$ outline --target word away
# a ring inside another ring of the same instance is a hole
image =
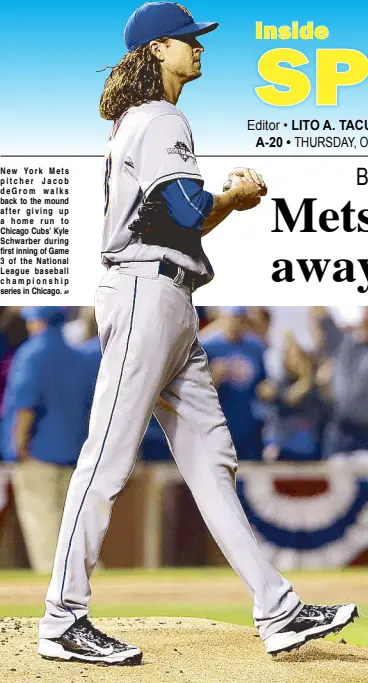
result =
[[[280,259],[273,262],[274,271],[272,275],[272,280],[277,283],[284,282],[295,282],[297,273],[301,274],[307,283],[313,278],[317,278],[318,282],[322,282],[323,278],[327,279],[331,272],[333,281],[338,283],[347,282],[352,283],[357,281],[356,272],[358,268],[360,275],[364,275],[365,281],[365,285],[358,285],[357,292],[365,294],[368,290],[368,259],[358,259],[354,265],[353,261],[346,259],[335,260],[332,264],[331,259],[296,259],[295,263],[286,259]]]

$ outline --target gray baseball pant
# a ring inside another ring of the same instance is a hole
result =
[[[68,490],[51,581],[46,598],[46,612],[40,623],[40,638],[58,638],[78,619],[87,615],[90,596],[89,578],[97,562],[104,537],[108,527],[114,501],[132,472],[141,441],[153,411],[162,426],[179,469],[188,486],[211,533],[230,564],[240,577],[254,600],[253,618],[263,640],[291,621],[301,608],[301,602],[288,581],[273,568],[261,553],[235,491],[236,455],[209,371],[206,356],[197,339],[198,319],[188,288],[175,285],[171,279],[158,273],[158,262],[124,264],[111,268],[104,277],[96,295],[96,315],[103,354],[91,414],[88,437],[83,447]],[[160,394],[171,409],[155,405]]]

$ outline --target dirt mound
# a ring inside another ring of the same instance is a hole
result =
[[[0,619],[0,661],[1,683],[16,682],[35,683],[39,680],[46,683],[62,679],[62,683],[76,683],[84,678],[90,682],[151,683],[277,683],[360,683],[368,681],[368,649],[320,640],[306,645],[295,653],[283,654],[274,659],[265,653],[264,647],[255,630],[245,627],[199,619],[164,618],[94,619],[96,626],[121,639],[141,646],[144,651],[143,665],[136,667],[105,667],[84,664],[52,662],[44,660],[37,655],[37,619]]]

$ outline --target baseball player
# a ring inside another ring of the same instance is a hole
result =
[[[254,620],[270,654],[288,650],[308,640],[342,628],[357,614],[356,605],[317,607],[304,605],[289,583],[263,558],[235,492],[236,453],[209,373],[206,356],[197,339],[198,320],[190,298],[193,290],[213,278],[212,267],[203,251],[201,239],[234,210],[243,211],[255,207],[267,191],[261,177],[247,168],[232,174],[223,194],[215,195],[203,190],[203,181],[197,164],[189,124],[176,105],[184,84],[200,77],[203,48],[197,37],[218,28],[218,23],[196,23],[186,8],[170,2],[151,2],[140,7],[127,22],[124,36],[128,52],[107,78],[99,107],[103,117],[114,121],[106,155],[105,194],[105,221],[101,259],[108,269],[96,294],[95,307],[102,352],[102,359],[91,413],[89,435],[84,445],[68,491],[51,580],[46,599],[46,613],[40,623],[39,654],[48,658],[124,664],[141,662],[142,652],[138,647],[118,641],[96,629],[88,620],[89,578],[96,563],[110,519],[113,503],[133,470],[137,451],[152,413],[162,425],[178,467],[189,486],[206,523],[222,551],[254,599]]]

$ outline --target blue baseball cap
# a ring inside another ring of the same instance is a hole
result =
[[[67,317],[67,311],[65,307],[51,306],[39,306],[37,307],[24,307],[21,311],[21,316],[25,321],[40,320],[51,326],[61,326]]]
[[[124,40],[128,51],[134,50],[140,46],[144,45],[155,39],[163,37],[173,37],[185,35],[200,35],[213,31],[218,27],[218,23],[214,22],[206,22],[196,23],[188,10],[181,5],[171,2],[147,2],[137,9],[127,22],[124,32]]]

